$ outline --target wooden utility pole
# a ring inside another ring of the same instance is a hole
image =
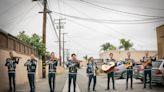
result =
[[[63,66],[64,68],[65,60],[65,34],[66,34],[68,33],[63,33]]]
[[[45,1],[42,3],[44,3],[43,16],[43,30],[42,28],[43,32],[42,30],[43,39],[43,43],[46,48],[46,24],[47,12],[46,13],[47,9],[47,0],[43,0]],[[46,67],[45,63],[46,59],[45,61],[45,54],[42,58],[43,61],[42,66],[42,77],[45,78],[46,78]]]
[[[62,29],[61,23],[61,19],[59,19],[59,57],[60,67],[61,65],[61,27]]]
[[[42,33],[42,37],[43,39],[42,38],[43,42],[45,48],[46,46],[46,25],[47,17],[47,13],[48,13],[52,12],[48,10],[47,7],[47,0],[43,0],[43,8],[44,6],[43,11],[42,11],[38,13],[43,13],[43,22]],[[46,60],[45,55],[43,55],[42,58],[42,78],[46,78],[46,67],[45,60],[46,62],[45,58]],[[35,1],[41,1],[39,0],[32,0]]]
[[[67,61],[68,61],[70,56],[69,49],[65,49],[67,50]]]
[[[61,22],[62,20],[66,20],[64,19],[55,19],[58,20],[58,24],[57,29],[59,29],[59,64],[61,67],[61,58],[62,60],[61,55],[61,29],[65,28],[64,27],[63,24],[66,22]]]
[[[57,29],[59,29],[59,64],[61,67],[61,29],[65,28],[64,27],[63,24],[66,22],[61,22],[62,20],[66,20],[64,19],[55,19],[58,20],[58,24]]]

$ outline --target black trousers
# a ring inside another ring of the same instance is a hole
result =
[[[55,82],[56,74],[54,73],[49,73],[48,78],[49,82],[50,92],[54,92],[55,90]]]
[[[14,92],[16,90],[15,79],[15,73],[8,73],[9,81],[9,88],[11,92],[12,90],[12,83],[13,85]]]
[[[107,81],[107,89],[111,89],[110,88],[109,84],[110,86],[110,77],[112,79],[113,89],[115,89],[115,81],[114,76],[114,72],[110,72],[112,73],[108,73],[107,76],[108,80]]]
[[[88,88],[89,91],[90,89],[90,85],[93,78],[93,90],[95,90],[96,82],[96,76],[95,76],[92,74],[91,74],[87,77],[89,77]]]
[[[71,87],[71,83],[73,79],[73,84],[74,92],[76,92],[76,80],[77,74],[69,74],[68,85],[68,92],[70,92]]]
[[[28,74],[28,78],[30,87],[30,92],[35,92],[35,74]]]
[[[147,75],[149,78],[149,85],[151,89],[152,85],[152,81],[151,74],[151,69],[149,70],[144,70],[144,88],[146,88],[147,79]]]
[[[126,90],[128,87],[128,83],[129,77],[131,80],[131,85],[130,85],[132,89],[133,87],[133,70],[131,70],[127,69],[127,73],[126,84]]]

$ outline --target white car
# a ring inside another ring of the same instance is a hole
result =
[[[117,64],[115,72],[115,77],[119,78],[126,79],[126,68],[124,66],[124,62],[126,61],[120,61],[118,62],[117,63]]]
[[[164,84],[164,59],[160,59],[162,60],[159,60],[152,62],[152,83],[163,84]]]

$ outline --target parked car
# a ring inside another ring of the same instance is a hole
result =
[[[160,59],[162,60],[159,60],[152,62],[152,82],[155,83],[160,84],[164,84],[164,59]]]
[[[136,64],[133,69],[134,69],[133,73],[133,77],[136,79],[138,79],[142,81],[143,83],[144,73],[144,66],[141,64]]]
[[[117,65],[115,69],[115,77],[120,78],[121,78],[125,79],[126,77],[126,68],[124,66],[124,62],[126,61],[120,61],[116,63],[118,64]]]

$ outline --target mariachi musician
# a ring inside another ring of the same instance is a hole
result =
[[[133,67],[135,64],[134,60],[131,58],[131,53],[129,51],[127,54],[127,58],[125,60],[125,64],[124,65],[127,70],[126,84],[126,90],[128,90],[128,83],[129,77],[131,80],[131,86],[130,84],[132,90],[133,88]]]
[[[8,71],[9,83],[9,91],[13,91],[12,90],[15,92],[16,90],[15,76],[16,72],[15,73],[16,68],[16,64],[20,63],[19,62],[20,57],[16,57],[14,56],[12,51],[10,52],[9,53],[10,58],[7,58],[6,61],[5,66],[8,67]],[[13,85],[13,90],[12,87],[12,83]],[[13,81],[13,83],[10,82]]]
[[[96,72],[98,68],[96,63],[94,62],[94,58],[92,57],[90,57],[87,64],[87,74],[89,79],[88,86],[88,92],[90,91],[90,85],[93,78],[93,91],[97,91],[95,90],[96,82]]]
[[[24,66],[27,66],[28,76],[29,83],[30,87],[30,92],[35,92],[35,76],[37,64],[37,60],[35,59],[35,55],[33,54],[32,53],[30,59],[29,59],[25,62]]]
[[[107,65],[111,64],[111,69],[109,69],[111,70],[106,72],[107,74],[107,79],[108,77],[107,84],[107,89],[105,90],[109,90],[110,88],[109,84],[110,86],[110,77],[112,79],[113,89],[114,91],[115,89],[115,80],[114,71],[115,67],[117,64],[116,65],[116,61],[117,60],[113,59],[113,53],[110,53],[109,55],[110,59],[106,59],[105,65],[106,64]],[[110,63],[114,63],[112,64]]]
[[[143,62],[144,70],[144,87],[142,88],[146,88],[147,74],[150,80],[150,82],[148,83],[150,83],[149,87],[151,88],[149,89],[152,89],[152,85],[151,82],[152,84],[151,71],[152,65],[152,61],[156,59],[157,58],[153,59],[153,58],[149,56],[149,52],[146,52],[144,57],[140,60],[141,62],[142,64]]]
[[[72,92],[76,92],[76,86],[77,72],[79,67],[80,69],[80,61],[76,58],[76,54],[72,53],[74,54],[71,54],[71,58],[73,58],[67,62],[67,66],[69,69],[68,83],[68,92],[70,92],[71,88],[71,83],[73,79],[73,86],[74,90],[73,88],[74,91]]]
[[[55,56],[55,54],[53,51],[50,56],[50,59],[46,61],[46,65],[50,66],[49,67],[48,81],[49,82],[50,92],[55,92],[55,87],[56,73],[56,69],[58,64],[58,60]]]

